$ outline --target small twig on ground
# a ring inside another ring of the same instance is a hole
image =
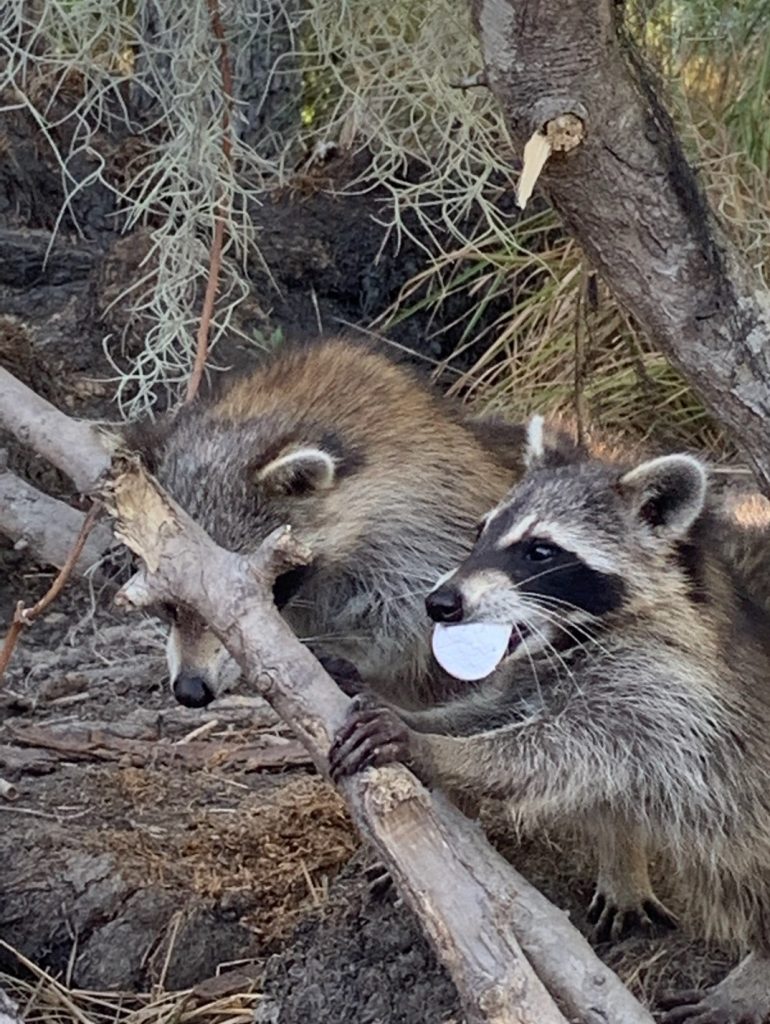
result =
[[[209,349],[208,340],[220,275],[226,211],[220,203],[215,212],[215,222],[210,254],[209,275],[196,340],[196,354],[184,401],[190,402],[198,392],[205,368]],[[230,164],[232,157],[232,148],[230,106],[233,95],[233,81],[227,45],[217,0],[208,0],[212,30],[220,46],[220,63],[224,96],[224,106],[222,118],[222,151],[225,162]]]
[[[17,603],[12,622],[6,635],[0,655],[0,684],[23,628],[32,624],[51,604],[63,590],[82,552],[87,539],[98,517],[101,507],[98,503],[93,503],[85,518],[77,538],[64,564],[46,593],[30,608],[25,608],[23,601]]]

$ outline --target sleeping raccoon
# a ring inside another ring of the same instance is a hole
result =
[[[435,709],[411,712],[358,703],[332,747],[329,764],[334,778],[394,759],[406,761],[424,780],[510,800],[522,821],[596,822],[608,843],[623,843],[632,827],[683,879],[689,917],[710,933],[749,950],[748,956],[715,989],[675,997],[665,1021],[704,1024],[761,1023],[770,1012],[770,623],[762,607],[748,599],[735,554],[745,548],[737,526],[714,509],[703,464],[688,455],[663,456],[631,467],[593,459],[550,467],[537,421],[530,429],[530,472],[484,520],[473,553],[427,597],[427,610],[436,623],[433,649],[446,668],[470,680],[501,659],[493,680],[505,673],[506,685],[477,682],[470,693]]]

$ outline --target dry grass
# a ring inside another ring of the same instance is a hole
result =
[[[106,827],[93,835],[98,848],[115,854],[128,877],[134,876],[145,884],[159,884],[209,900],[241,893],[259,896],[259,914],[250,914],[241,921],[265,942],[287,933],[302,913],[326,900],[329,882],[348,861],[359,844],[341,797],[322,779],[312,776],[299,776],[286,782],[267,800],[264,795],[243,797],[237,808],[208,808],[194,813],[184,829],[135,830]],[[134,800],[151,803],[164,798],[164,787],[159,781],[147,783],[146,773],[135,772],[123,782]]]
[[[17,959],[19,970],[25,977],[0,972],[0,986],[17,1004],[25,1024],[155,1024],[252,1024],[264,997],[246,982],[242,991],[207,1000],[194,989],[177,992],[156,991],[150,993],[102,992],[73,989],[57,980],[17,951],[0,941],[0,947]]]

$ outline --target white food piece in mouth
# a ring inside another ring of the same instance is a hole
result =
[[[513,626],[499,623],[471,623],[450,625],[439,623],[433,628],[432,647],[435,658],[441,667],[453,677],[463,681],[474,681],[482,679],[493,671],[506,653]]]

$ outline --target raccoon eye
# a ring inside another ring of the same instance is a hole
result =
[[[556,545],[546,541],[534,539],[530,543],[525,551],[524,556],[527,560],[532,561],[540,562],[552,559],[559,554],[561,549]]]

